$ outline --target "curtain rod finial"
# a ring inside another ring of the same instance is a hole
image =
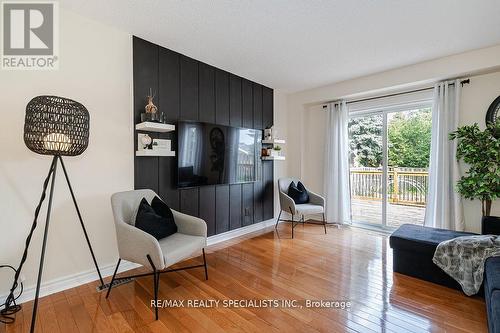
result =
[[[460,83],[462,87],[466,84],[470,84],[470,79],[464,79],[466,80],[462,80]]]

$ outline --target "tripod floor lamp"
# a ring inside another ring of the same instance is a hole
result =
[[[53,156],[48,174],[43,184],[43,190],[38,204],[35,210],[34,218],[30,232],[26,240],[24,252],[14,278],[14,282],[6,301],[4,310],[13,313],[19,310],[19,306],[15,302],[14,293],[18,285],[18,279],[23,266],[26,260],[32,236],[37,226],[37,222],[41,207],[46,197],[46,193],[50,182],[49,195],[40,261],[39,265],[36,290],[30,332],[34,332],[35,328],[38,303],[49,226],[57,167],[60,163],[87,243],[102,286],[104,288],[104,283],[74,194],[62,156],[76,156],[82,154],[88,146],[90,117],[86,108],[78,102],[65,98],[53,96],[37,96],[27,104],[24,129],[24,140],[27,147],[35,153]]]

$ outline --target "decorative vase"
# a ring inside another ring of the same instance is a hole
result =
[[[481,234],[485,235],[486,234],[500,235],[500,217],[492,216],[484,216],[482,217],[481,226]]]
[[[146,114],[147,113],[157,113],[158,109],[153,103],[153,96],[147,96],[148,102],[148,103],[145,107]]]
[[[148,103],[145,107],[145,113],[141,113],[141,122],[147,121],[154,122],[160,122],[160,114],[159,114],[157,106],[153,103],[153,100],[154,96],[150,93],[151,94],[147,96]]]

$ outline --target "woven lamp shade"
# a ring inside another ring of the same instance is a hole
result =
[[[27,147],[34,152],[45,155],[74,156],[82,154],[88,146],[90,117],[86,108],[81,104],[75,101],[61,97],[51,96],[37,96],[30,101],[26,108],[26,112],[24,130],[24,140]]]

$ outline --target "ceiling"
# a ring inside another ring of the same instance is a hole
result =
[[[182,1],[154,0],[64,0],[59,3],[62,7],[102,22],[207,63],[274,88],[290,92],[295,92],[457,53],[500,43],[500,0],[346,0],[340,1],[300,0],[186,0]]]

